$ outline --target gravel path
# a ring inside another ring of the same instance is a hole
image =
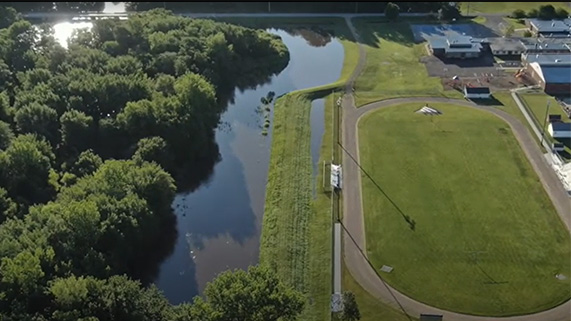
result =
[[[480,107],[469,101],[443,98],[427,98],[417,97],[392,99],[372,103],[357,109],[355,105],[352,90],[355,80],[362,70],[366,61],[363,45],[360,45],[360,58],[357,67],[347,83],[346,92],[342,104],[342,144],[345,151],[343,155],[344,186],[343,193],[343,217],[345,228],[348,233],[344,233],[344,252],[345,264],[357,282],[372,295],[406,312],[410,316],[419,317],[421,313],[443,315],[445,320],[472,321],[494,320],[501,321],[571,321],[571,301],[549,310],[534,314],[506,318],[473,316],[451,312],[429,306],[406,296],[387,285],[366,260],[366,248],[364,222],[362,209],[361,184],[361,175],[357,164],[359,160],[357,127],[360,117],[368,112],[397,104],[416,102],[420,104],[427,103],[450,103],[470,108],[482,109],[492,113],[507,122],[539,177],[556,208],[558,213],[569,229],[571,218],[571,202],[561,183],[546,162],[539,148],[525,126],[512,116],[502,111],[489,107]],[[349,18],[347,18],[348,26],[357,40],[360,40]]]

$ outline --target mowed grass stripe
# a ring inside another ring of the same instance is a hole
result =
[[[311,103],[303,94],[289,94],[278,99],[275,105],[273,137],[268,183],[266,190],[266,200],[261,239],[261,248],[260,259],[262,263],[269,264],[274,267],[282,279],[310,297],[314,297],[313,290],[309,285],[308,274],[310,269],[309,240],[310,236],[308,230],[309,221],[314,214],[312,203],[312,167],[310,149],[310,141],[311,131],[309,122]]]
[[[434,105],[445,114],[432,117],[413,113],[422,104],[405,104],[380,110],[364,116],[359,125],[360,157],[362,165],[375,181],[400,209],[401,214],[365,175],[362,179],[368,256],[379,269],[383,264],[395,267],[392,273],[386,275],[388,282],[402,292],[430,305],[469,314],[502,316],[531,313],[547,309],[571,298],[570,281],[558,281],[554,276],[560,272],[570,277],[570,239],[553,206],[508,126],[498,118],[482,111],[444,104]],[[414,231],[402,215],[407,215],[416,222]]]

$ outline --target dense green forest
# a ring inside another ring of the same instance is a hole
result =
[[[242,12],[246,13],[251,12],[297,13],[383,13],[389,2],[313,2],[303,1],[301,2],[127,2],[127,8],[134,11],[145,10],[156,8],[166,8],[170,10],[184,12],[204,12],[208,13],[213,12]],[[448,2],[398,2],[401,12],[414,12],[418,13],[427,12],[436,12],[442,7],[448,5]]]
[[[21,19],[14,9],[0,9],[0,321],[45,320],[63,321],[220,320],[277,320],[281,316],[294,316],[301,308],[303,301],[299,295],[281,284],[271,270],[264,267],[253,268],[248,272],[225,273],[207,287],[204,300],[198,299],[191,305],[171,306],[154,286],[147,286],[161,259],[168,254],[168,238],[177,238],[171,205],[177,188],[190,188],[179,183],[191,180],[195,183],[208,174],[218,156],[214,135],[221,113],[235,86],[252,86],[286,67],[290,55],[280,38],[265,32],[213,21],[181,18],[161,9],[140,13],[125,21],[95,20],[93,29],[77,32],[65,48],[58,44],[49,25],[36,27]]]
[[[184,12],[215,13],[235,12],[250,13],[266,12],[283,13],[383,13],[389,2],[312,2],[305,1],[301,2],[126,2],[127,10],[139,11],[157,8],[165,8],[169,10]],[[48,12],[52,11],[63,12],[98,11],[102,10],[105,2],[12,2],[8,3],[19,11],[36,12]],[[448,6],[449,2],[397,2],[401,12],[410,12],[419,13],[436,12],[444,6]]]

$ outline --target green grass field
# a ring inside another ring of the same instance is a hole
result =
[[[361,164],[379,187],[363,174],[363,201],[369,258],[379,268],[384,264],[395,267],[391,274],[386,274],[387,281],[397,289],[414,298],[433,306],[469,314],[503,316],[532,313],[558,305],[571,297],[570,281],[554,278],[558,272],[571,277],[570,252],[570,238],[540,182],[506,123],[493,115],[477,110],[443,104],[430,104],[443,112],[441,116],[431,117],[412,113],[422,106],[418,104],[405,104],[377,111],[363,117],[359,125]]]
[[[289,94],[278,99],[275,105],[272,148],[261,239],[260,261],[274,267],[282,279],[304,293],[308,299],[302,318],[309,320],[324,320],[328,319],[331,278],[330,264],[324,265],[323,262],[330,262],[331,250],[330,233],[312,233],[316,231],[331,229],[330,219],[326,216],[318,216],[312,200],[312,164],[310,150],[311,131],[309,122],[311,103],[303,94]]]
[[[509,92],[495,92],[492,96],[499,101],[501,105],[495,107],[506,112],[512,116],[518,119],[521,123],[525,125],[529,132],[537,143],[541,150],[545,152],[544,148],[541,146],[540,141],[535,134],[529,123],[525,118],[516,104]]]
[[[546,117],[546,112],[547,102],[549,101],[550,105],[549,110],[549,114],[554,114],[562,116],[563,121],[568,122],[569,118],[563,110],[557,101],[551,96],[550,96],[543,93],[539,94],[522,94],[520,95],[532,112],[534,116],[539,122],[540,124],[544,124],[542,122]]]
[[[539,9],[540,5],[551,4],[556,8],[560,7],[564,8],[569,11],[568,3],[564,2],[496,2],[460,2],[462,14],[468,14],[472,15],[476,14],[497,13],[511,14],[515,9],[521,9],[527,12],[532,9]]]
[[[357,79],[355,84],[356,96],[356,105],[360,106],[374,101],[391,98],[407,96],[447,96],[460,98],[461,94],[456,91],[444,91],[440,79],[429,77],[425,65],[418,60],[427,54],[424,44],[414,44],[413,36],[408,22],[379,22],[379,19],[361,18],[352,20],[366,46],[367,61],[364,70]]]
[[[417,318],[411,317],[410,318],[400,311],[380,301],[371,295],[358,284],[343,264],[343,273],[342,275],[343,281],[342,285],[343,291],[349,291],[354,292],[361,316],[360,321],[409,321],[418,320]]]

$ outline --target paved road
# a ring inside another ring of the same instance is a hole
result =
[[[538,174],[550,197],[554,203],[558,213],[568,227],[571,220],[571,203],[560,182],[552,170],[545,161],[539,148],[524,125],[510,115],[500,110],[488,107],[480,107],[468,101],[442,98],[421,98],[423,97],[393,99],[372,103],[357,109],[354,104],[354,100],[351,91],[354,81],[363,69],[365,57],[361,56],[357,67],[347,84],[347,90],[343,100],[342,135],[343,147],[346,151],[343,156],[344,178],[344,186],[353,188],[343,188],[343,218],[345,227],[349,233],[344,233],[344,252],[345,264],[358,283],[371,294],[381,300],[405,311],[411,316],[418,317],[422,313],[443,315],[445,320],[469,321],[482,321],[486,320],[503,321],[569,321],[571,317],[571,300],[550,310],[530,315],[502,318],[482,317],[467,315],[451,312],[429,306],[406,296],[387,285],[369,264],[365,258],[366,245],[361,192],[361,175],[356,162],[359,162],[357,126],[360,117],[367,112],[402,103],[418,102],[419,106],[425,103],[452,103],[466,107],[482,109],[494,114],[508,123],[533,167]],[[355,31],[349,19],[347,19],[350,30]],[[357,40],[358,35],[354,34]]]
[[[342,245],[341,247],[342,239],[342,227],[340,223],[335,223],[334,226],[334,287],[333,292],[337,294],[341,294],[342,288],[341,289],[342,281],[342,272],[341,268],[342,256]]]

